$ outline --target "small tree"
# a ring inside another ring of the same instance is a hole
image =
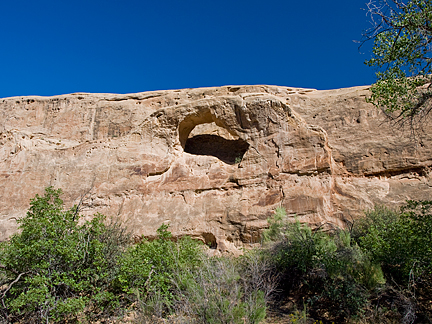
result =
[[[431,44],[432,40],[432,2],[428,0],[370,0],[367,6],[373,27],[364,34],[364,41],[374,40],[373,57],[364,63],[377,68],[377,81],[371,88],[372,95],[369,100],[376,106],[382,108],[394,121],[404,123],[409,122],[413,130],[418,126],[420,121],[432,110],[432,90],[431,86],[432,60]]]
[[[281,288],[284,293],[296,297],[298,302],[307,302],[310,312],[318,316],[331,316],[332,320],[341,321],[353,316],[357,316],[363,312],[368,302],[368,297],[372,291],[383,284],[384,280],[380,266],[372,262],[367,254],[362,251],[356,243],[352,242],[350,233],[342,230],[331,232],[326,232],[319,228],[314,230],[305,224],[301,224],[298,220],[294,223],[282,222],[279,217],[283,214],[283,210],[278,210],[275,215],[275,220],[270,221],[271,226],[266,232],[264,236],[270,238],[283,239],[275,243],[270,251],[274,261],[283,277],[281,281]],[[277,235],[278,230],[283,232]]]
[[[201,264],[203,253],[201,244],[187,236],[181,238],[174,242],[172,235],[168,230],[169,225],[162,224],[157,231],[158,237],[152,241],[144,240],[136,245],[130,246],[124,255],[119,259],[120,271],[115,284],[126,294],[133,299],[137,296],[142,311],[145,315],[161,317],[171,313],[175,307],[175,303],[178,302],[179,296],[176,295],[175,290],[184,285],[184,283],[193,280],[192,271]]]
[[[388,283],[387,292],[394,295],[387,303],[399,308],[402,323],[413,323],[417,317],[416,323],[426,323],[431,321],[432,316],[430,306],[432,291],[432,201],[409,201],[399,210],[391,210],[384,207],[378,207],[366,213],[366,217],[357,221],[353,228],[353,235],[365,253],[369,255],[373,262],[380,264]],[[381,297],[385,303],[386,297],[384,293]]]
[[[432,277],[432,201],[408,201],[406,205],[402,207],[400,211],[393,211],[383,207],[377,207],[373,210],[366,213],[366,217],[358,221],[354,229],[354,234],[361,247],[365,250],[369,252],[374,261],[379,262],[382,266],[385,274],[400,285],[413,284],[415,281],[428,280]]]
[[[118,297],[111,291],[110,284],[118,272],[117,259],[129,240],[124,230],[115,224],[106,225],[104,216],[98,213],[92,220],[80,225],[76,206],[68,210],[63,210],[63,201],[59,198],[61,190],[48,187],[44,196],[36,195],[26,216],[18,221],[21,232],[13,235],[9,242],[3,243],[0,256],[2,288],[0,296],[3,316],[6,320],[20,320],[40,322],[56,322],[74,318],[85,310],[96,315],[102,313],[118,303]]]

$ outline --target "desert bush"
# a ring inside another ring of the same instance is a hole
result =
[[[266,249],[256,248],[250,250],[246,250],[243,255],[238,258],[237,263],[238,270],[241,277],[242,284],[244,288],[245,295],[255,295],[259,290],[263,293],[264,300],[267,302],[273,299],[278,287],[280,279],[280,274],[277,270],[276,265],[271,256]]]
[[[262,233],[263,243],[282,241],[285,237],[285,233],[289,224],[287,220],[287,215],[285,209],[281,207],[275,209],[273,217],[266,219],[269,225],[267,229]]]
[[[238,323],[260,323],[265,319],[269,302],[275,303],[275,297],[288,296],[295,304],[291,322],[312,321],[316,318],[339,322],[373,319],[396,321],[407,323],[430,321],[430,303],[432,275],[432,202],[409,202],[401,210],[393,211],[380,207],[367,213],[365,218],[355,223],[351,231],[337,230],[326,232],[295,222],[289,222],[284,209],[277,209],[268,230],[263,233],[265,243],[259,248],[246,251],[238,258],[208,256],[202,243],[187,237],[174,239],[168,229],[168,225],[162,225],[157,231],[157,238],[132,245],[129,234],[121,224],[107,221],[103,215],[97,213],[90,222],[82,220],[75,205],[72,209],[64,209],[60,191],[49,187],[43,196],[35,195],[26,216],[18,221],[21,230],[8,241],[0,244],[0,317],[5,322],[51,323],[101,320],[131,310],[136,310],[136,323],[203,323],[207,324]],[[303,308],[303,314],[294,311]]]
[[[203,262],[201,266],[193,271],[193,280],[189,281],[179,293],[183,298],[183,311],[187,314],[191,314],[197,319],[198,323],[219,324],[231,323],[235,324],[254,323],[258,323],[262,322],[266,314],[266,301],[265,292],[257,287],[252,287],[249,282],[241,277],[240,269],[238,260],[227,257],[219,257],[215,258],[206,258]]]
[[[137,312],[136,321],[146,323],[259,323],[265,318],[266,304],[275,285],[270,279],[275,276],[274,268],[260,251],[246,253],[243,258],[210,258],[205,253],[203,244],[188,237],[173,240],[166,224],[157,229],[157,239],[150,241],[146,240],[131,246],[130,236],[120,224],[108,222],[102,214],[96,214],[91,221],[82,221],[76,206],[70,209],[64,209],[60,198],[61,190],[50,187],[45,190],[44,196],[35,196],[26,216],[19,221],[21,231],[0,245],[0,281],[1,319],[6,322],[46,323],[96,321],[126,312],[126,308]]]
[[[401,321],[405,323],[411,323],[416,320],[425,321],[432,321],[429,303],[432,295],[432,201],[408,201],[400,210],[393,210],[380,206],[366,213],[366,217],[356,222],[353,228],[353,236],[364,251],[369,254],[373,261],[381,265],[389,286],[386,291],[393,291],[389,298],[397,301],[398,311],[401,315]],[[385,300],[386,292],[380,298]]]
[[[266,317],[266,303],[275,285],[271,279],[275,276],[274,268],[258,251],[246,253],[244,257],[238,259],[226,257],[208,257],[204,252],[204,246],[187,237],[182,238],[175,242],[171,240],[171,235],[164,224],[158,231],[158,238],[150,242],[145,241],[129,249],[121,261],[122,267],[119,284],[124,283],[124,291],[135,297],[139,305],[139,321],[143,323],[154,323],[163,318],[169,322],[222,324],[227,323],[259,323]]]
[[[116,276],[118,271],[117,260],[129,242],[129,237],[124,228],[113,222],[107,225],[105,216],[98,214],[90,221],[79,224],[80,217],[76,206],[68,210],[63,210],[63,201],[59,198],[61,190],[48,187],[43,197],[38,195],[31,201],[30,208],[24,218],[18,220],[20,232],[12,236],[10,241],[2,243],[0,256],[1,286],[1,308],[3,318],[7,321],[46,322],[60,322],[77,319],[78,314],[84,313],[92,317],[105,316],[117,309],[120,304],[120,299],[111,288],[111,282]]]
[[[182,237],[176,242],[172,241],[172,236],[168,229],[168,225],[163,224],[157,231],[158,236],[154,241],[143,240],[142,242],[130,247],[120,260],[120,271],[115,284],[132,299],[138,299],[142,316],[151,316],[162,317],[174,312],[176,304],[180,297],[175,293],[182,290],[190,282],[193,270],[201,265],[203,258],[203,252],[202,245],[199,241],[193,240],[189,237]]]
[[[377,207],[373,210],[366,213],[366,217],[358,221],[354,229],[354,234],[359,245],[365,250],[369,252],[373,259],[381,264],[387,276],[390,276],[400,284],[408,284],[410,280],[420,280],[423,278],[430,278],[432,273],[432,201],[408,201],[406,205],[399,210],[393,211],[384,207]]]
[[[297,221],[293,223],[277,224],[284,231],[278,236],[284,238],[272,246],[272,254],[280,272],[284,274],[284,280],[281,287],[286,294],[295,294],[298,298],[307,303],[311,313],[320,316],[325,313],[329,313],[334,320],[342,321],[347,318],[360,315],[367,303],[370,292],[384,283],[384,279],[379,265],[372,262],[368,255],[361,250],[357,244],[353,243],[349,232],[341,230],[334,231],[330,233],[319,229],[313,230],[308,226]]]

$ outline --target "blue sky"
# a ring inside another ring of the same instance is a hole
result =
[[[374,83],[374,71],[362,63],[370,57],[371,43],[360,50],[354,40],[360,40],[362,33],[370,25],[364,9],[366,0],[297,1],[283,0],[221,0],[217,1],[173,0],[136,1],[130,0],[55,0],[1,0],[0,5],[0,97],[32,95],[54,95],[78,92],[130,93],[143,91],[246,84],[265,84],[322,89],[330,89]]]

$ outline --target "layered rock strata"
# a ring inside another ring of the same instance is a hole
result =
[[[136,235],[151,237],[162,223],[170,223],[174,236],[193,235],[222,250],[260,241],[261,232],[276,207],[283,206],[289,215],[316,226],[327,225],[343,226],[376,204],[397,205],[408,199],[429,199],[432,194],[430,169],[432,157],[431,123],[427,124],[421,141],[413,141],[408,131],[397,129],[387,122],[383,114],[365,101],[369,87],[359,87],[327,91],[270,86],[228,86],[224,87],[147,92],[125,95],[80,93],[51,97],[17,97],[0,99],[0,239],[4,240],[17,230],[16,220],[25,215],[30,199],[49,186],[63,188],[65,204],[70,207],[82,198],[81,211],[89,217],[97,212],[123,220]]]

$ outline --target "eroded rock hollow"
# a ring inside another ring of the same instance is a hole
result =
[[[221,250],[231,249],[259,241],[261,232],[276,207],[283,206],[290,216],[317,226],[325,224],[343,226],[376,204],[397,205],[408,199],[429,199],[432,194],[430,168],[432,161],[430,127],[426,128],[420,144],[411,139],[409,132],[396,129],[386,121],[382,113],[364,100],[369,91],[367,87],[322,91],[272,86],[240,86],[149,92],[123,95],[107,94],[74,94],[51,97],[17,97],[0,99],[0,239],[4,240],[17,230],[16,219],[25,215],[30,199],[50,185],[63,189],[66,206],[77,204],[83,195],[82,212],[89,217],[97,212],[123,220],[136,235],[151,237],[162,223],[170,223],[174,236],[192,235]]]

